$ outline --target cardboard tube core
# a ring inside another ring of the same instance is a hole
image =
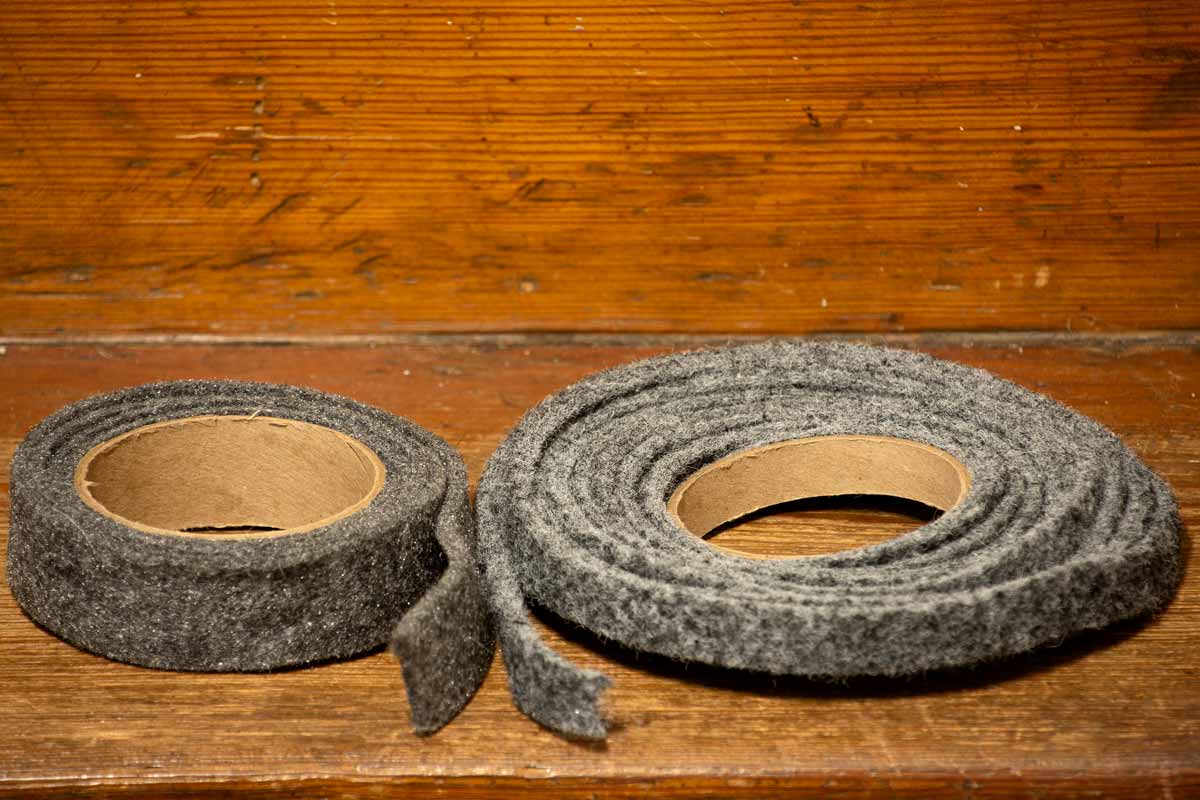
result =
[[[889,437],[841,435],[790,440],[734,453],[698,470],[677,488],[668,502],[669,511],[683,528],[702,538],[721,525],[761,509],[789,501],[812,497],[848,495],[887,495],[909,499],[945,511],[960,502],[970,487],[970,478],[963,464],[942,450],[922,443]]]
[[[384,486],[385,468],[375,452],[356,439],[329,428],[295,420],[258,416],[200,416],[167,421],[137,428],[93,447],[81,460],[75,472],[75,488],[85,503],[100,513],[135,528],[154,533],[190,536],[220,535],[245,538],[291,534],[329,524],[366,506]]]

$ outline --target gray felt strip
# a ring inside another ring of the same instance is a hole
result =
[[[392,639],[392,650],[402,657],[414,729],[425,734],[443,726],[466,704],[484,678],[494,652],[490,618],[478,587],[473,526],[463,461],[443,440],[409,421],[343,397],[291,386],[221,381],[184,381],[146,385],[89,398],[60,410],[34,428],[18,448],[12,464],[8,580],[14,596],[33,620],[72,644],[119,661],[163,669],[206,671],[257,671],[343,658],[369,651]],[[196,416],[256,415],[305,421],[347,434],[371,448],[387,468],[384,486],[368,505],[347,517],[306,532],[266,538],[233,539],[216,536],[173,536],[140,531],[96,511],[82,501],[73,484],[75,466],[90,448],[119,434],[155,422]]]
[[[911,352],[846,344],[771,341],[754,345],[665,356],[598,373],[546,399],[526,414],[489,461],[477,493],[481,565],[516,704],[548,728],[573,736],[601,739],[607,733],[597,702],[609,681],[598,672],[576,668],[549,649],[528,622],[527,601],[625,646],[682,660],[782,674],[824,676],[899,675],[1009,655],[1161,607],[1170,599],[1182,575],[1177,508],[1170,489],[1107,429],[1053,401],[982,371]],[[678,484],[698,468],[734,452],[784,440],[839,434],[866,434],[916,440],[944,450],[967,466],[972,480],[968,495],[950,511],[910,534],[870,547],[813,558],[750,560],[719,551],[676,525],[666,504]]]

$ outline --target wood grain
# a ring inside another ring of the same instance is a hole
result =
[[[1200,13],[1192,0],[1047,3],[1036,0],[861,2],[666,0],[648,6],[616,2],[404,5],[376,0],[58,0],[51,2],[0,3],[0,337],[223,335],[243,338],[442,331],[689,331],[696,332],[1196,329],[1200,318]]]
[[[1200,633],[1200,585],[1191,548],[1183,589],[1165,614],[1077,637],[1051,649],[965,671],[936,673],[903,682],[877,680],[834,684],[760,677],[674,664],[613,649],[551,618],[538,622],[562,653],[615,677],[610,709],[618,725],[605,748],[571,744],[544,731],[513,709],[498,659],[481,692],[457,721],[430,739],[409,734],[400,673],[388,654],[269,675],[202,675],[161,672],[125,666],[79,652],[28,622],[5,591],[0,597],[0,795],[25,789],[62,797],[291,796],[510,797],[529,792],[564,798],[659,796],[740,798],[821,797],[1184,797],[1200,795],[1200,684],[1195,644]],[[508,337],[445,341],[418,339],[385,346],[8,346],[0,355],[0,460],[5,470],[19,437],[46,413],[90,393],[151,380],[200,376],[285,381],[341,392],[404,415],[440,433],[466,456],[473,480],[507,428],[546,393],[597,369],[688,344],[688,340],[625,342]],[[1199,338],[1161,342],[953,344],[943,338],[907,339],[902,343],[989,369],[1065,402],[1110,426],[1174,486],[1188,530],[1200,523]],[[722,534],[748,548],[785,532],[796,548],[829,549],[831,536],[850,546],[910,523],[892,511],[812,512],[765,519]]]

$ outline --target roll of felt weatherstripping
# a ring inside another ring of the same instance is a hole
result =
[[[598,373],[552,396],[527,413],[489,461],[476,497],[483,576],[516,703],[531,718],[566,735],[598,739],[607,729],[596,704],[609,681],[597,672],[577,668],[546,647],[528,621],[527,600],[622,646],[688,661],[781,674],[821,676],[900,675],[1000,657],[1155,609],[1168,602],[1181,576],[1177,510],[1170,489],[1105,428],[1058,403],[982,371],[913,352],[845,344],[775,342],[665,356]],[[700,538],[719,525],[758,508],[801,497],[852,493],[897,495],[943,509],[945,514],[907,535],[869,547],[817,557],[761,560],[722,551]]]
[[[36,426],[18,447],[12,464],[8,579],[13,594],[32,619],[75,646],[119,661],[163,669],[197,671],[260,671],[354,656],[388,642],[401,658],[414,729],[429,733],[449,721],[473,695],[490,663],[494,647],[489,616],[480,592],[465,469],[459,456],[442,439],[406,420],[346,398],[298,387],[244,382],[185,381],[146,385],[86,399],[60,410]]]

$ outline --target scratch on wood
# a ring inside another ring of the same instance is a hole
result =
[[[516,195],[517,199],[526,200],[535,195],[546,183],[546,178],[540,178],[535,181],[522,184],[518,189]]]
[[[367,238],[368,232],[364,230],[352,237],[337,244],[332,248],[331,252],[338,252],[355,245]]]
[[[260,217],[254,224],[259,225],[276,215],[283,212],[298,202],[309,196],[309,192],[299,192],[288,195],[284,198],[272,208]]]
[[[346,205],[339,209],[331,209],[327,207],[320,208],[326,215],[326,219],[321,223],[321,227],[327,225],[335,219],[347,213],[357,207],[363,199],[363,195],[357,196]]]
[[[542,177],[534,181],[528,181],[520,185],[513,196],[506,203],[515,200],[544,203],[565,202],[595,202],[597,198],[591,195],[581,195],[576,193],[576,182],[568,180],[550,179]]]

